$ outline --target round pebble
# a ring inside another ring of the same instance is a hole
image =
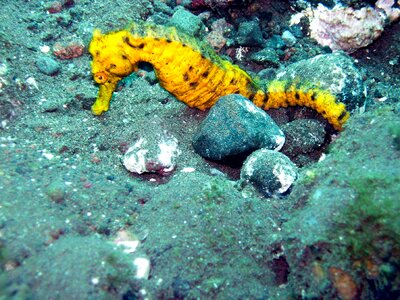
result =
[[[35,63],[40,72],[50,76],[56,75],[60,70],[60,64],[51,58],[46,56],[41,56],[37,58]]]
[[[266,149],[261,149],[252,153],[245,161],[241,171],[241,179],[252,184],[263,194],[268,197],[279,196],[287,192],[298,177],[298,172],[296,167],[287,156],[279,152]]]
[[[63,182],[59,181],[53,181],[48,185],[46,190],[45,192],[47,195],[53,202],[60,203],[64,201],[66,194],[65,188],[65,184]]]

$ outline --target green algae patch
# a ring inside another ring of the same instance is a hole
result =
[[[400,176],[389,178],[381,176],[368,176],[359,178],[350,184],[356,193],[356,200],[350,205],[349,205],[343,216],[344,223],[342,228],[337,233],[341,238],[342,242],[350,252],[354,258],[359,259],[372,256],[377,257],[384,255],[388,255],[385,250],[389,247],[396,252],[400,250],[400,216],[398,212],[400,211],[400,204],[398,197],[400,194]]]
[[[126,294],[133,294],[137,292],[133,287],[135,283],[135,269],[130,258],[121,250],[116,250],[115,246],[102,239],[94,237],[71,237],[60,238],[36,257],[28,258],[23,265],[8,273],[6,277],[1,277],[0,282],[7,286],[7,281],[19,283],[24,282],[20,285],[10,285],[4,293],[6,298],[15,295],[19,295],[20,299],[48,299],[52,298],[61,299],[121,299]]]
[[[400,155],[395,143],[398,114],[395,110],[386,108],[353,117],[349,122],[348,127],[331,146],[325,159],[309,169],[303,169],[299,183],[295,187],[289,198],[297,202],[287,222],[282,225],[281,243],[286,249],[285,256],[290,267],[289,283],[296,289],[304,288],[304,294],[308,297],[322,296],[329,298],[337,296],[338,291],[333,288],[332,270],[336,270],[357,288],[357,295],[360,299],[382,297],[390,298],[395,296],[396,288],[392,283],[400,280],[398,273],[400,256],[400,202],[398,201],[400,192]]]

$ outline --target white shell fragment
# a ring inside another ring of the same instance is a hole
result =
[[[159,137],[143,137],[139,139],[128,149],[123,158],[123,163],[126,169],[131,172],[139,174],[148,173],[158,173],[162,175],[166,175],[174,170],[176,165],[176,159],[180,152],[178,148],[178,142],[176,138],[169,136],[166,134]]]

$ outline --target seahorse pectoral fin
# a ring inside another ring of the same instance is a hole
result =
[[[115,90],[117,85],[117,82],[111,82],[113,83],[109,83],[101,84],[100,87],[99,91],[98,96],[94,104],[92,105],[91,110],[94,115],[100,115],[104,112],[108,111],[110,101]]]

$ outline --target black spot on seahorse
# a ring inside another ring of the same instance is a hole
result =
[[[209,74],[209,72],[207,69],[202,75],[203,78],[207,78]]]
[[[184,73],[183,75],[183,79],[184,81],[188,81],[189,80],[189,76],[188,73]]]
[[[300,98],[300,96],[298,92],[296,92],[295,95],[296,100],[299,100]]]
[[[269,93],[266,93],[264,98],[262,108],[265,110],[267,110],[267,107],[269,99]]]
[[[191,82],[190,85],[190,87],[194,88],[198,86],[199,83],[197,82]]]
[[[132,44],[131,39],[130,41],[129,37],[125,37],[123,38],[124,42],[125,42],[131,47],[135,49],[143,49],[145,45],[144,43],[139,43],[141,44],[137,45]]]
[[[313,92],[310,97],[312,101],[315,101],[317,97],[317,93],[315,92]]]
[[[345,110],[344,109],[340,115],[339,114],[338,120],[340,121],[347,115],[347,111]]]

